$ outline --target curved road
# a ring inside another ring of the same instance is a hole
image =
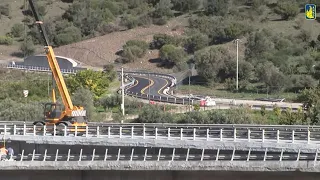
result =
[[[149,76],[132,76],[136,81],[134,85],[127,89],[128,90],[132,92],[144,94],[149,94],[149,86],[150,88],[150,95],[161,96],[167,97],[166,96],[168,95],[163,94],[163,90],[167,87],[171,85],[171,81],[168,79],[154,76],[150,76],[149,80],[148,77]]]

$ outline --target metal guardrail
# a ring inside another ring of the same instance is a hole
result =
[[[118,148],[117,154],[114,152],[110,153],[106,147],[104,154],[97,154],[95,149],[93,149],[92,154],[83,154],[83,150],[80,148],[80,152],[74,153],[69,149],[67,154],[59,154],[59,149],[56,149],[56,154],[47,154],[47,148],[43,154],[36,154],[36,149],[33,150],[32,154],[25,154],[23,149],[20,155],[11,156],[11,160],[20,161],[315,161],[313,162],[319,161],[318,153],[318,149],[314,149],[314,152],[306,153],[299,149],[298,153],[294,153],[288,149],[280,148],[276,151],[272,151],[268,152],[268,149],[262,150],[251,150],[251,148],[238,150],[235,148],[231,150],[209,149],[191,149],[171,148],[170,151],[167,147],[163,152],[161,148],[152,149],[150,148],[144,148],[144,153],[140,152],[136,153],[135,148],[131,148],[131,154],[128,151],[122,152],[122,148]]]
[[[43,126],[45,127],[22,124],[8,125],[0,125],[0,133],[5,136],[9,137],[10,135],[19,136],[62,136],[102,138],[138,139],[144,139],[167,140],[177,141],[181,140],[196,141],[245,142],[263,142],[275,143],[320,144],[320,128],[317,126],[313,127],[301,126],[257,126],[235,125],[199,125],[195,126],[177,125],[157,125],[125,124],[114,124],[90,125],[84,128],[80,128],[78,127],[72,128],[64,126]]]
[[[50,68],[44,67],[30,66],[18,65],[14,65],[10,64],[6,66],[8,67],[6,68],[11,69],[16,69],[23,70],[34,71],[45,72],[49,72],[51,71]],[[60,69],[63,74],[75,74],[79,71],[81,70],[73,69]]]

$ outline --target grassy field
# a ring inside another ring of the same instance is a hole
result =
[[[190,88],[190,93],[194,95],[205,95],[222,98],[241,99],[253,100],[257,98],[285,98],[287,102],[288,101],[294,101],[296,98],[298,94],[296,93],[286,93],[268,94],[259,92],[255,93],[235,93],[225,90],[216,88],[212,88],[204,86],[196,85],[191,85]],[[180,94],[189,94],[189,86],[187,85],[180,85],[177,89],[177,93]]]

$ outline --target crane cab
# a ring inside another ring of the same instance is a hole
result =
[[[62,105],[57,103],[46,103],[44,109],[44,117],[46,121],[58,121],[60,119],[63,109]]]

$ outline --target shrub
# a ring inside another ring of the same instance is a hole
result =
[[[13,43],[13,39],[11,37],[5,36],[0,36],[0,44],[3,45],[12,45]]]

